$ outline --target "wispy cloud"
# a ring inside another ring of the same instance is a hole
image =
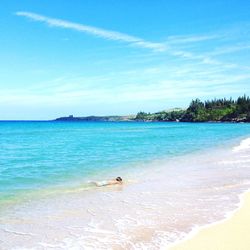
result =
[[[211,34],[213,35],[199,35],[201,36],[195,35],[191,35],[187,36],[181,35],[183,36],[170,36],[167,38],[167,42],[172,44],[187,43],[193,43],[206,41],[220,38],[222,37],[216,34]]]
[[[143,48],[147,48],[156,51],[163,51],[167,48],[164,44],[147,41],[141,38],[133,36],[123,33],[115,31],[108,30],[96,27],[72,22],[65,20],[53,18],[30,12],[20,12],[22,11],[14,13],[18,16],[22,16],[33,20],[36,21],[45,23],[50,26],[63,28],[66,29],[76,30],[77,31],[86,33],[106,39],[118,41],[125,42],[131,45]]]
[[[167,100],[172,102],[176,102],[176,100],[185,99],[187,102],[194,97],[194,92],[197,97],[206,97],[211,98],[217,96],[231,95],[237,93],[242,94],[249,89],[244,88],[245,84],[250,78],[249,72],[237,72],[226,71],[225,73],[221,67],[211,68],[204,65],[187,64],[180,68],[178,65],[167,65],[162,65],[158,67],[143,68],[132,71],[117,71],[115,75],[105,73],[104,75],[88,77],[84,76],[80,77],[59,77],[50,82],[44,83],[38,83],[34,86],[12,90],[2,90],[0,96],[0,105],[17,103],[28,104],[30,103],[38,105],[54,105],[63,106],[65,105],[74,106],[96,105],[96,103],[114,104],[115,103],[126,103],[135,101],[142,102],[146,102],[160,100]]]
[[[240,51],[245,50],[249,50],[250,48],[250,44],[245,44],[241,45],[242,44],[238,45],[223,47],[217,48],[217,49],[213,51],[208,53],[210,56],[214,56],[226,54],[230,54]]]
[[[169,36],[165,42],[154,42],[148,41],[138,37],[116,31],[108,30],[92,26],[76,23],[65,20],[50,17],[38,14],[31,12],[24,12],[20,11],[15,13],[18,16],[22,16],[30,19],[34,21],[41,22],[53,27],[57,27],[61,28],[74,30],[85,33],[89,34],[109,40],[118,41],[126,43],[133,46],[150,49],[152,51],[164,52],[171,56],[173,56],[187,60],[194,60],[199,61],[204,64],[221,65],[226,66],[225,62],[221,62],[211,57],[215,55],[226,53],[231,53],[228,50],[224,51],[216,51],[211,53],[206,53],[198,54],[179,47],[179,45],[194,44],[203,42],[211,40],[216,40],[225,36],[225,35],[212,34],[208,35],[192,35],[184,36],[186,35],[176,36]],[[233,49],[236,51],[242,49],[237,47]],[[231,68],[232,64],[229,65]]]

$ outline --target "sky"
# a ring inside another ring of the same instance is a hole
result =
[[[115,115],[135,114],[140,111],[153,112],[179,107],[185,109],[193,98],[204,100],[215,98],[230,97],[236,98],[242,94],[250,95],[250,0],[213,0],[209,1],[195,0],[136,0],[52,0],[1,0],[0,9],[0,120],[47,120],[62,116]]]

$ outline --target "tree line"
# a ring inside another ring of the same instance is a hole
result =
[[[140,121],[172,121],[195,122],[206,122],[210,121],[219,122],[250,122],[250,98],[245,95],[240,97],[235,100],[231,98],[227,99],[226,98],[209,100],[203,102],[199,99],[192,100],[189,106],[186,110],[182,109],[176,109],[169,111],[164,111],[153,113],[140,112],[136,114],[135,120]]]

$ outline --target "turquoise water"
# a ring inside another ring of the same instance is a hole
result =
[[[45,189],[49,187],[72,186],[77,179],[84,183],[90,180],[104,178],[111,175],[120,169],[127,171],[135,165],[143,167],[143,163],[164,157],[169,158],[226,143],[235,138],[250,135],[250,124],[236,124],[198,123],[194,124],[188,123],[138,123],[124,122],[120,123],[104,122],[0,122],[0,190],[1,202],[13,199],[33,191]]]

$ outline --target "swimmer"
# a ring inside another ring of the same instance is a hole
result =
[[[98,187],[112,185],[118,185],[116,184],[121,185],[123,184],[122,178],[121,177],[117,177],[116,179],[106,181],[94,182],[93,183]]]

